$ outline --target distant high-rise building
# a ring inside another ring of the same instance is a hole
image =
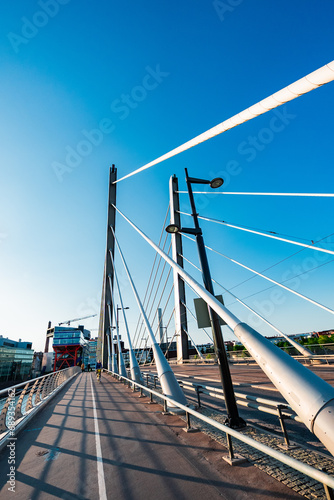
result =
[[[34,354],[31,342],[22,342],[20,338],[19,341],[11,340],[0,335],[0,381],[15,380],[23,380],[28,378],[31,373]]]

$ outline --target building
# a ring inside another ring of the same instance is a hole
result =
[[[43,352],[34,352],[34,354],[32,366],[32,372],[31,374],[32,378],[35,378],[41,375],[42,367],[43,356]]]
[[[83,360],[86,369],[88,369],[88,365],[92,371],[93,369],[94,371],[97,362],[96,355],[97,348],[98,338],[94,338],[96,339],[90,339],[88,343],[88,348],[89,349],[85,350],[85,354]]]
[[[34,354],[31,342],[22,342],[20,338],[19,341],[11,340],[0,335],[0,381],[15,380],[23,380],[29,378],[31,373]]]
[[[314,337],[325,336],[330,336],[334,335],[334,330],[332,329],[333,330],[328,330],[316,332],[312,332]]]
[[[287,337],[293,339],[291,340],[297,341],[301,339],[302,338],[312,338],[314,335],[311,333],[304,333],[300,334],[293,334],[287,335]],[[287,342],[287,339],[284,337],[279,335],[275,335],[277,336],[265,337],[266,338],[273,343],[276,344],[280,342]]]
[[[52,346],[55,353],[53,371],[54,371],[73,366],[81,365],[87,355],[89,349],[90,331],[85,329],[81,324],[78,328],[67,326],[68,327],[58,326],[48,329],[47,335],[53,338],[53,344]]]

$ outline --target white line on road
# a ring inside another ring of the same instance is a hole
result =
[[[97,469],[99,492],[99,500],[107,500],[106,487],[105,483],[105,479],[103,467],[103,461],[102,454],[100,437],[96,406],[94,393],[92,379],[92,375],[90,374],[91,389],[93,405],[93,409],[95,432],[96,449],[97,465]]]

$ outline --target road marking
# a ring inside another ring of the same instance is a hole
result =
[[[99,492],[99,500],[107,500],[106,487],[105,483],[105,479],[103,467],[103,461],[102,454],[100,437],[96,406],[94,393],[92,379],[92,375],[90,374],[91,389],[93,405],[94,424],[95,430],[96,453],[97,461],[97,469]]]

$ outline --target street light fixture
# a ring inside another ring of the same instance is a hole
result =
[[[167,226],[165,230],[166,230],[167,233],[169,233],[173,234],[181,232],[180,231],[180,227],[175,224],[171,224]]]
[[[221,187],[223,185],[224,181],[222,178],[215,178],[210,181],[210,187],[214,189]]]
[[[216,355],[217,355],[221,381],[224,393],[227,416],[226,424],[234,428],[239,428],[245,426],[245,422],[239,415],[234,393],[230,371],[220,325],[220,319],[216,312],[208,306],[208,310],[213,336]],[[167,232],[173,234],[180,232],[195,235],[201,268],[204,285],[206,289],[214,296],[214,292],[206,251],[202,231],[199,225],[198,218],[191,184],[207,184],[214,189],[222,186],[224,181],[220,178],[215,178],[211,181],[189,177],[187,169],[185,169],[187,186],[194,224],[195,228],[181,228],[174,224],[165,227]]]

